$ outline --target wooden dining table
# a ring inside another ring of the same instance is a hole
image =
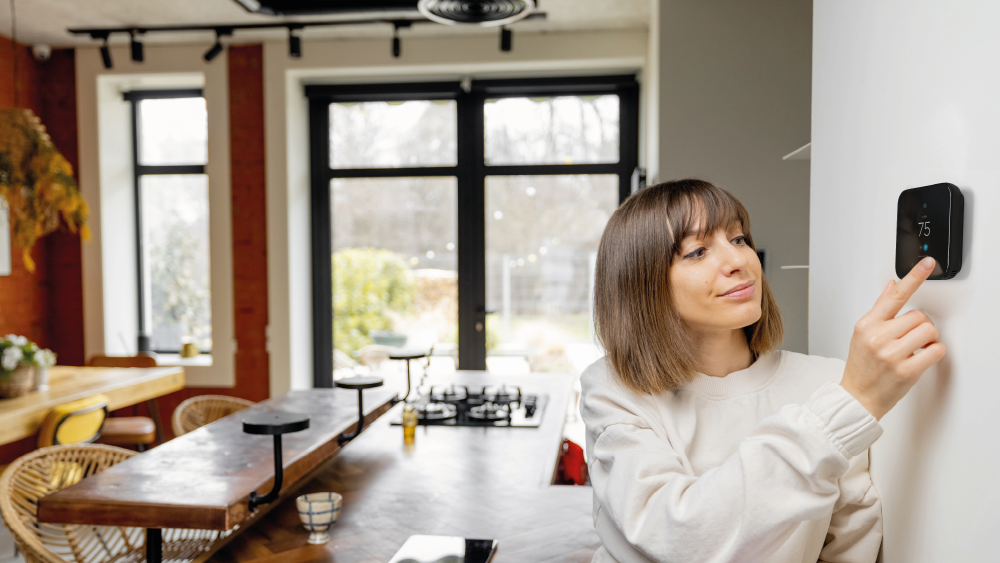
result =
[[[36,435],[46,415],[57,405],[101,394],[108,398],[108,410],[112,411],[144,402],[154,401],[158,397],[183,389],[185,384],[185,375],[183,367],[121,368],[54,366],[49,370],[50,386],[47,390],[33,391],[19,397],[0,400],[0,445],[5,444]],[[157,425],[157,436],[163,435],[158,415],[154,421]]]
[[[283,479],[278,499],[284,498],[341,449],[340,436],[358,427],[358,398],[356,392],[344,389],[314,389],[294,392],[258,404],[174,439],[147,452],[133,457],[40,500],[38,508],[39,522],[146,528],[146,562],[160,562],[162,530],[172,528],[227,532],[208,551],[216,550],[268,511],[279,502],[250,508],[251,494],[262,495],[271,490],[275,480],[272,436],[249,434],[244,431],[243,419],[255,413],[274,411],[306,415],[311,420],[307,429],[284,435],[282,447]],[[364,390],[364,418],[367,427],[395,404],[396,391],[384,387]]]

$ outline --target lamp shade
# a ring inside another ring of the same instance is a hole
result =
[[[89,231],[86,225],[88,210],[74,179],[71,166],[55,147],[40,120],[31,110],[20,108],[0,108],[0,196],[5,199],[9,207],[14,243],[22,249],[25,266],[32,273],[36,268],[29,251],[38,239],[61,228],[80,233],[84,239],[89,239]]]

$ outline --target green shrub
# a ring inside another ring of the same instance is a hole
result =
[[[404,315],[412,310],[416,289],[416,282],[403,256],[389,250],[373,248],[352,248],[335,252],[332,258],[333,274],[334,343],[336,348],[348,354],[371,343],[369,332],[373,330],[393,330],[392,314]]]

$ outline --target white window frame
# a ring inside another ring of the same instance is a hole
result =
[[[121,95],[128,90],[203,88],[208,112],[208,150],[210,263],[213,352],[188,361],[171,355],[161,355],[158,362],[164,365],[185,365],[186,386],[231,387],[235,385],[235,356],[233,287],[228,68],[225,52],[207,66],[200,46],[165,46],[147,45],[144,63],[130,62],[127,46],[111,48],[114,68],[104,70],[98,48],[78,48],[76,54],[77,98],[80,147],[80,188],[90,208],[91,242],[83,243],[84,341],[86,355],[133,355],[137,352],[138,310],[134,188],[132,170],[131,106]]]

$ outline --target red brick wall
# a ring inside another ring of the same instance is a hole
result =
[[[190,388],[158,399],[165,428],[170,438],[170,415],[182,400],[200,394],[226,394],[259,401],[269,398],[269,358],[264,346],[267,321],[266,205],[264,155],[263,56],[261,45],[229,47],[233,244],[235,335],[237,342],[235,388]],[[83,365],[82,269],[79,237],[58,232],[39,241],[32,254],[39,266],[35,274],[26,273],[18,250],[14,250],[14,275],[0,278],[0,334],[19,333],[58,352],[61,365]],[[44,64],[35,63],[27,47],[18,45],[19,101],[34,110],[46,125],[56,145],[76,169],[78,163],[74,55],[73,50],[54,50],[52,59]],[[0,35],[0,107],[14,106],[14,87],[11,42]],[[34,448],[33,438],[0,448],[0,465]],[[132,415],[132,407],[115,414]],[[142,404],[134,412],[146,414]]]
[[[31,253],[37,267],[33,274],[24,267],[20,248],[12,248],[12,276],[0,276],[0,334],[20,334],[57,352],[61,364],[80,365],[84,362],[82,296],[82,269],[80,239],[75,235],[59,232],[38,240]],[[6,37],[0,36],[0,107],[25,107],[34,111],[41,119],[56,146],[76,170],[78,163],[74,50],[54,49],[51,59],[45,63],[35,63],[28,46],[16,45]],[[6,463],[34,448],[34,438],[0,447],[0,463]],[[17,59],[17,70],[15,78],[14,63],[15,52]]]
[[[189,397],[205,394],[223,394],[259,401],[269,398],[269,357],[265,349],[265,333],[268,322],[266,234],[266,208],[264,150],[263,54],[261,45],[229,46],[229,80],[232,223],[234,287],[235,335],[238,345],[236,356],[236,384],[234,388],[189,388],[159,399],[159,407],[166,426],[169,430],[169,417],[180,402]]]
[[[24,335],[43,346],[49,346],[48,329],[48,275],[46,245],[43,239],[33,249],[32,256],[38,266],[35,273],[29,273],[24,266],[19,248],[12,246],[12,276],[0,276],[0,334],[14,333]],[[38,77],[38,66],[32,58],[28,46],[16,45],[7,38],[0,36],[0,107],[25,107],[33,110],[37,114],[41,114],[41,102],[36,84]],[[15,55],[17,70],[15,78]]]

